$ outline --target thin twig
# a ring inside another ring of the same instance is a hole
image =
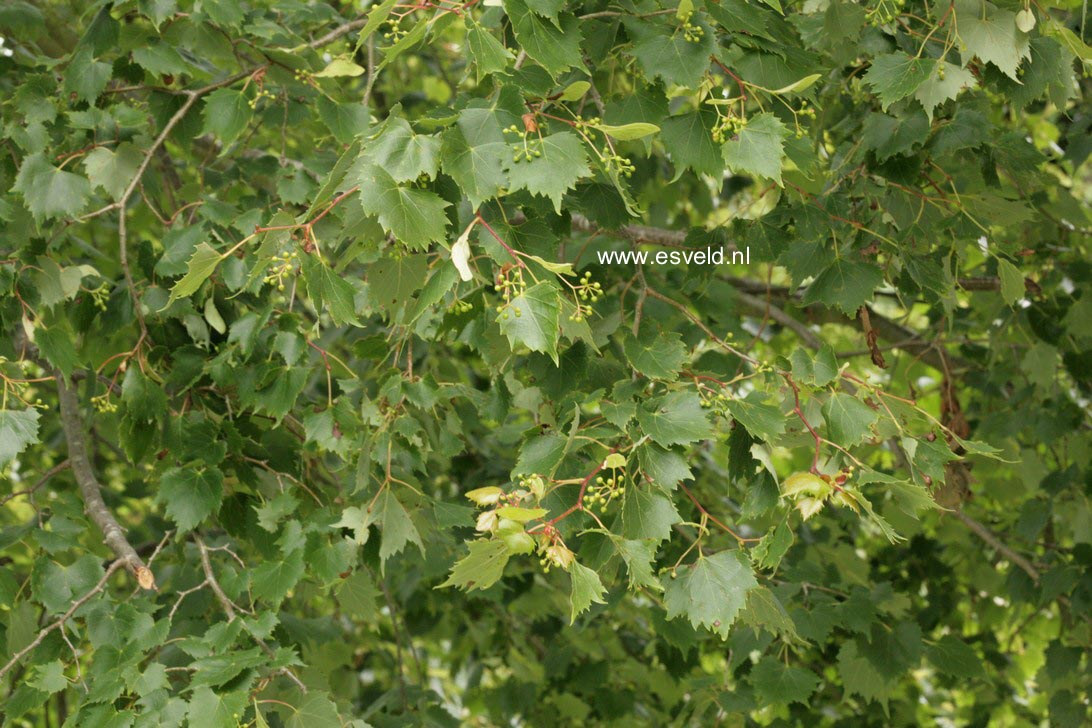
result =
[[[213,592],[231,623],[237,616],[237,610],[242,610],[224,592],[214,573],[209,556],[210,550],[201,538],[195,534],[194,539],[198,549],[205,580]],[[274,673],[284,675],[297,685],[301,692],[306,693],[307,689],[303,682],[287,667],[276,669]],[[270,657],[275,657],[276,653],[263,639],[251,634],[261,649]]]
[[[50,633],[64,625],[66,621],[72,617],[78,609],[103,590],[112,574],[120,568],[124,567],[128,568],[128,564],[124,560],[119,558],[110,564],[97,584],[88,592],[74,602],[60,618],[43,628],[29,644],[14,654],[10,660],[0,669],[0,680],[16,664],[26,655],[38,646]]]
[[[34,485],[29,488],[23,490],[17,491],[0,498],[0,506],[2,506],[11,500],[20,496],[33,494],[54,476],[70,467],[70,461],[66,459],[54,466],[44,473]]]

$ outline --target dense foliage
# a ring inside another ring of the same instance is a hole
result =
[[[0,550],[0,708],[7,725],[132,726],[545,725],[1078,725],[1089,721],[1092,327],[1090,50],[1079,0],[1024,4],[1017,0],[762,0],[412,0],[325,4],[283,0],[9,0],[0,6],[0,379]],[[629,252],[674,253],[667,265],[602,257]],[[749,253],[746,264],[710,265],[703,255]]]

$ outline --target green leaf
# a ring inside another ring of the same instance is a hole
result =
[[[755,665],[750,674],[750,680],[755,689],[756,697],[765,705],[795,703],[808,704],[808,700],[818,687],[820,680],[813,672],[805,668],[788,666],[773,656],[766,656]]]
[[[912,113],[893,116],[887,114],[871,113],[866,117],[863,131],[862,140],[866,148],[874,151],[879,161],[884,161],[896,155],[909,155],[924,144],[930,130],[930,119],[924,114],[916,110]]]
[[[878,413],[855,397],[840,393],[833,393],[823,405],[822,412],[827,424],[830,439],[843,447],[853,447],[872,435],[872,428],[878,418]]]
[[[885,679],[868,660],[859,655],[856,641],[847,641],[843,645],[838,655],[838,672],[847,693],[859,695],[866,700],[875,701],[886,707],[890,689]]]
[[[112,68],[110,63],[93,60],[92,50],[85,45],[73,55],[64,75],[64,88],[66,93],[74,94],[80,101],[94,102],[105,89],[110,79]]]
[[[379,167],[393,180],[400,183],[414,180],[423,175],[431,178],[435,176],[439,167],[441,141],[439,136],[416,134],[405,119],[394,117],[387,121],[386,125],[371,144],[365,148],[361,158],[368,164]]]
[[[997,267],[1001,285],[1001,295],[1007,305],[1013,306],[1025,296],[1024,276],[1017,267],[1006,259],[997,258]]]
[[[975,55],[982,61],[992,63],[1013,80],[1018,80],[1018,70],[1022,60],[1030,57],[1028,34],[1018,29],[1015,14],[1010,11],[999,9],[991,3],[980,0],[956,0],[954,4],[956,25],[960,39],[966,47],[966,53],[960,53],[965,67]]]
[[[752,436],[760,440],[772,441],[779,435],[784,432],[787,418],[778,408],[764,403],[765,396],[760,393],[754,392],[743,399],[731,399],[727,404],[733,418],[743,425]]]
[[[402,308],[415,291],[419,289],[424,281],[428,268],[427,257],[421,254],[413,254],[395,258],[383,258],[368,268],[369,296],[372,301],[392,313]]]
[[[824,387],[837,378],[839,368],[833,348],[828,344],[824,343],[814,357],[802,348],[795,349],[790,356],[793,374],[798,383],[804,383],[813,385],[817,387]]]
[[[945,635],[932,645],[928,646],[926,650],[926,656],[939,672],[957,677],[970,679],[984,677],[985,673],[982,660],[974,650],[966,643],[953,635]]]
[[[662,586],[654,571],[653,564],[656,556],[657,546],[657,541],[652,539],[640,540],[632,540],[614,539],[615,545],[627,569],[629,588],[634,591],[644,588],[650,588],[656,591],[662,591]]]
[[[910,56],[902,51],[875,57],[862,80],[874,90],[880,99],[882,108],[886,110],[894,102],[914,94],[927,79],[932,68],[932,62]]]
[[[654,399],[638,410],[637,419],[643,432],[659,445],[666,447],[679,444],[686,444],[709,438],[712,434],[712,427],[701,404],[700,398],[694,391],[676,391]]]
[[[544,475],[549,475],[554,472],[564,456],[567,444],[567,438],[555,433],[548,433],[530,439],[521,447],[516,465],[512,472],[513,477],[537,474]]]
[[[803,300],[804,304],[822,303],[832,307],[836,307],[848,315],[855,315],[860,306],[872,300],[874,290],[883,283],[883,272],[872,264],[840,258],[818,274],[804,294]]]
[[[506,12],[511,20],[516,39],[521,48],[552,75],[556,75],[574,66],[582,66],[580,47],[582,38],[580,21],[570,14],[561,14],[555,22],[549,22],[532,12],[525,0],[504,0],[503,4]]]
[[[0,409],[0,469],[5,468],[18,455],[29,446],[39,442],[39,424],[40,414],[37,409],[29,407],[23,410]]]
[[[491,540],[476,540],[469,543],[469,554],[456,562],[449,577],[439,588],[454,586],[468,591],[487,589],[500,580],[510,556],[508,548],[503,541]]]
[[[425,249],[432,243],[446,240],[448,221],[445,211],[449,204],[433,192],[416,188],[399,186],[385,170],[373,164],[366,164],[361,167],[357,181],[361,188],[359,196],[365,213],[376,216],[384,229],[415,251]]]
[[[224,257],[207,243],[203,242],[197,245],[187,264],[187,273],[172,287],[167,306],[179,299],[188,297],[196,293],[201,286],[213,273]]]
[[[59,613],[68,609],[72,602],[94,587],[104,574],[103,563],[91,554],[85,554],[70,565],[64,566],[49,560],[35,571],[32,581],[32,586],[35,598],[51,613]]]
[[[114,199],[118,200],[132,180],[143,158],[143,154],[132,143],[124,142],[113,150],[100,146],[91,151],[83,160],[91,186],[102,189]]]
[[[622,514],[623,536],[630,540],[652,540],[658,542],[670,539],[673,525],[683,520],[671,500],[667,497],[655,486],[636,483],[632,483],[627,486],[623,500]]]
[[[780,601],[771,590],[763,586],[757,586],[747,592],[746,605],[740,613],[739,619],[745,624],[753,628],[756,632],[762,630],[776,636],[787,638],[791,640],[799,640],[799,635],[795,623]]]
[[[710,57],[715,47],[715,32],[697,15],[691,19],[691,23],[701,29],[701,36],[694,43],[676,26],[630,16],[623,19],[628,35],[634,40],[630,53],[637,59],[647,78],[660,78],[665,84],[674,84],[690,89],[697,88],[710,64]]]
[[[575,186],[576,182],[590,173],[584,144],[578,136],[571,132],[563,131],[544,137],[535,148],[542,154],[528,160],[524,157],[518,162],[507,160],[506,167],[510,180],[510,188],[514,190],[525,189],[532,194],[544,196],[553,202],[555,210],[560,213],[562,198],[565,192]],[[522,150],[522,143],[514,148]]]
[[[380,591],[375,585],[371,577],[363,571],[356,571],[341,582],[336,591],[337,600],[341,607],[356,618],[365,621],[371,621],[378,617],[379,612],[377,601],[380,596]]]
[[[763,569],[776,569],[787,551],[792,546],[794,539],[793,532],[786,521],[782,521],[776,528],[766,534],[754,548],[752,556],[757,566]]]
[[[167,414],[168,410],[167,398],[162,387],[154,383],[142,373],[139,367],[131,367],[127,370],[122,386],[122,400],[132,418],[140,422],[152,422]]]
[[[543,282],[530,287],[511,301],[497,317],[502,332],[508,339],[512,347],[522,345],[533,351],[546,353],[558,364],[557,344],[560,333],[560,293],[557,287],[549,282]]]
[[[379,552],[380,560],[385,563],[389,558],[403,551],[408,544],[414,544],[424,553],[424,544],[418,531],[405,508],[395,495],[391,487],[386,487],[371,507],[366,519],[366,525],[378,525],[382,533],[382,542]]]
[[[38,269],[35,273],[34,279],[39,295],[39,304],[43,309],[51,307],[58,303],[71,300],[80,292],[82,283],[86,277],[100,275],[96,269],[88,265],[81,265],[69,266],[62,269],[53,259],[42,256],[37,260]]]
[[[737,137],[724,143],[721,148],[724,161],[729,169],[736,174],[751,175],[769,179],[781,184],[781,173],[784,155],[784,144],[789,135],[789,130],[773,113],[759,113],[749,119]]]
[[[626,357],[633,368],[646,376],[671,381],[677,379],[679,371],[687,360],[687,349],[678,333],[674,332],[663,332],[646,325],[637,337],[627,335],[623,346]]]
[[[68,682],[64,675],[64,664],[59,660],[54,660],[47,663],[34,665],[31,677],[27,680],[27,684],[47,694],[52,694],[64,690],[68,687]]]
[[[574,561],[569,568],[571,580],[570,609],[570,623],[574,623],[577,616],[584,611],[590,608],[593,603],[604,604],[603,597],[606,591],[597,572]]]
[[[91,187],[87,179],[76,174],[54,167],[42,152],[27,156],[20,167],[12,189],[22,194],[26,205],[37,222],[52,219],[77,216],[83,209],[90,195]]]
[[[509,61],[514,59],[514,55],[486,29],[475,23],[468,23],[466,40],[468,49],[473,62],[476,81],[479,83],[488,75],[500,72],[505,70]]]
[[[675,168],[675,181],[679,178],[686,169],[692,170],[696,173],[719,177],[724,171],[724,161],[721,151],[712,136],[712,130],[717,120],[717,115],[713,111],[687,112],[665,119],[662,125],[661,138]]]
[[[62,319],[47,328],[38,328],[35,332],[35,341],[43,357],[66,377],[70,377],[75,369],[81,365],[81,359],[74,345],[75,333],[67,320]]]
[[[686,459],[677,449],[665,449],[653,444],[649,443],[638,448],[638,457],[641,473],[649,480],[665,490],[674,490],[680,481],[694,478]]]
[[[285,728],[339,728],[343,724],[336,706],[324,692],[310,691],[301,698],[299,704],[293,707],[293,711],[284,721]]]
[[[726,638],[736,617],[745,604],[748,591],[757,586],[757,582],[745,557],[738,551],[722,551],[710,556],[700,556],[696,563],[678,569],[678,575],[665,581],[664,602],[669,620],[685,615],[694,628],[704,626]]]
[[[320,312],[327,312],[336,325],[350,324],[356,326],[361,325],[357,317],[354,299],[356,291],[351,284],[338,275],[315,255],[303,255],[302,267],[304,279],[316,309]]]
[[[249,100],[243,92],[228,88],[223,88],[210,93],[205,99],[203,114],[205,119],[204,132],[217,136],[225,147],[237,139],[247,127],[252,117],[252,111]]]
[[[157,500],[165,505],[166,513],[177,525],[182,532],[191,530],[219,511],[223,495],[223,475],[218,468],[199,469],[192,467],[175,467],[164,472],[160,478]]]
[[[919,101],[926,112],[931,124],[935,108],[946,101],[956,99],[963,90],[977,87],[977,80],[971,71],[948,64],[943,61],[938,61],[927,78],[918,88],[913,97]],[[939,71],[944,68],[944,78],[939,78]]]
[[[247,694],[245,690],[234,692],[225,692],[217,693],[207,686],[202,686],[195,688],[190,699],[187,714],[190,724],[195,725],[206,726],[210,728],[236,728],[239,722],[238,717],[243,714],[247,701]]]
[[[443,170],[454,179],[475,210],[486,200],[498,194],[500,190],[508,185],[508,176],[505,169],[511,158],[511,151],[503,136],[500,125],[494,112],[486,109],[467,109],[460,112],[457,125],[444,131],[441,155]]]
[[[370,116],[369,109],[362,104],[337,103],[321,95],[316,103],[319,116],[338,142],[342,144],[349,144],[359,137],[366,135],[370,128]]]
[[[150,72],[158,75],[181,74],[185,73],[189,70],[186,61],[178,51],[170,45],[161,43],[134,49],[132,55],[133,61]]]
[[[274,606],[279,605],[300,580],[305,570],[303,550],[298,548],[291,551],[282,558],[265,560],[250,571],[253,598],[265,600]]]

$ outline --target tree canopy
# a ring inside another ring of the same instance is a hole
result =
[[[9,0],[0,7],[0,556],[0,712],[6,725],[126,726],[677,725],[1079,725],[1089,723],[1092,405],[1092,114],[1084,4],[1075,0],[805,0],[393,0],[326,3],[291,0]]]

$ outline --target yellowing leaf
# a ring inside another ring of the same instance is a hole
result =
[[[782,483],[782,495],[792,498],[803,495],[824,497],[830,493],[832,487],[817,475],[809,472],[797,472],[785,479]]]
[[[492,505],[498,502],[501,496],[504,492],[501,488],[494,486],[489,486],[471,490],[464,495],[476,504],[480,506]]]

